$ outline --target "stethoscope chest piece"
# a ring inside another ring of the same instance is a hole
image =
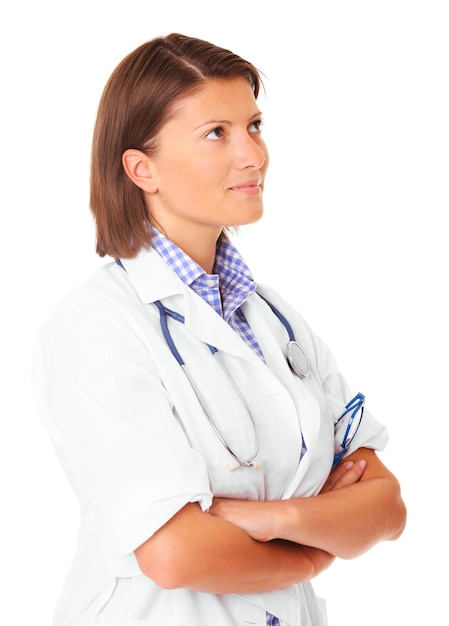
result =
[[[308,377],[310,373],[310,368],[307,356],[301,346],[295,341],[290,340],[287,345],[287,360],[289,365],[293,372],[297,375],[302,379]]]

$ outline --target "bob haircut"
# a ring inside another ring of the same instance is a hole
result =
[[[250,83],[256,99],[262,83],[259,72],[254,66],[232,52],[202,40],[174,33],[162,37],[158,37],[140,46],[121,61],[108,80],[100,100],[94,131],[91,156],[90,207],[96,223],[97,253],[101,256],[109,255],[114,258],[134,258],[142,247],[148,248],[151,243],[151,231],[148,227],[148,212],[143,192],[127,176],[122,164],[122,155],[128,149],[136,149],[148,154],[154,154],[157,150],[156,137],[160,129],[169,118],[177,101],[193,92],[209,79],[214,78],[230,79],[243,76]]]

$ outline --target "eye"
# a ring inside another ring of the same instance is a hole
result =
[[[221,126],[219,126],[214,128],[206,134],[206,138],[209,139],[216,141],[223,138],[224,134],[224,128]]]
[[[250,124],[249,128],[249,132],[253,132],[257,133],[261,132],[261,129],[264,123],[262,119],[257,119]]]

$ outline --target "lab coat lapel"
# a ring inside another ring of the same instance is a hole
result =
[[[290,485],[283,494],[284,499],[290,497],[309,468],[319,432],[321,416],[319,403],[312,395],[301,380],[291,372],[283,352],[283,346],[287,344],[288,338],[286,331],[268,306],[258,295],[254,294],[244,305],[244,311],[250,325],[258,338],[269,368],[289,392],[294,401],[299,419],[301,431],[308,450],[301,461]]]
[[[192,292],[185,299],[185,323],[189,330],[202,341],[210,345],[214,346],[220,351],[231,353],[252,363],[258,366],[263,366],[263,362],[222,317],[221,317],[200,297]]]
[[[199,296],[182,281],[167,265],[157,252],[150,248],[149,250],[141,250],[134,259],[123,259],[121,262],[127,273],[128,278],[132,284],[142,302],[148,304],[160,300],[168,307],[185,317],[185,325],[199,340],[215,347],[219,350],[233,354],[252,363],[258,367],[263,367],[263,363],[255,353],[227,323]]]
[[[149,249],[142,249],[136,257],[131,259],[121,259],[120,263],[126,271],[129,282],[130,281],[142,302],[148,304],[169,296],[182,293],[183,282],[169,268],[162,258],[151,248]]]

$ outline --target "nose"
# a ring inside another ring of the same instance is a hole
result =
[[[238,142],[236,158],[236,167],[239,169],[244,169],[248,168],[253,169],[262,169],[268,162],[268,152],[265,144],[258,134],[255,138],[252,133],[245,133]]]

